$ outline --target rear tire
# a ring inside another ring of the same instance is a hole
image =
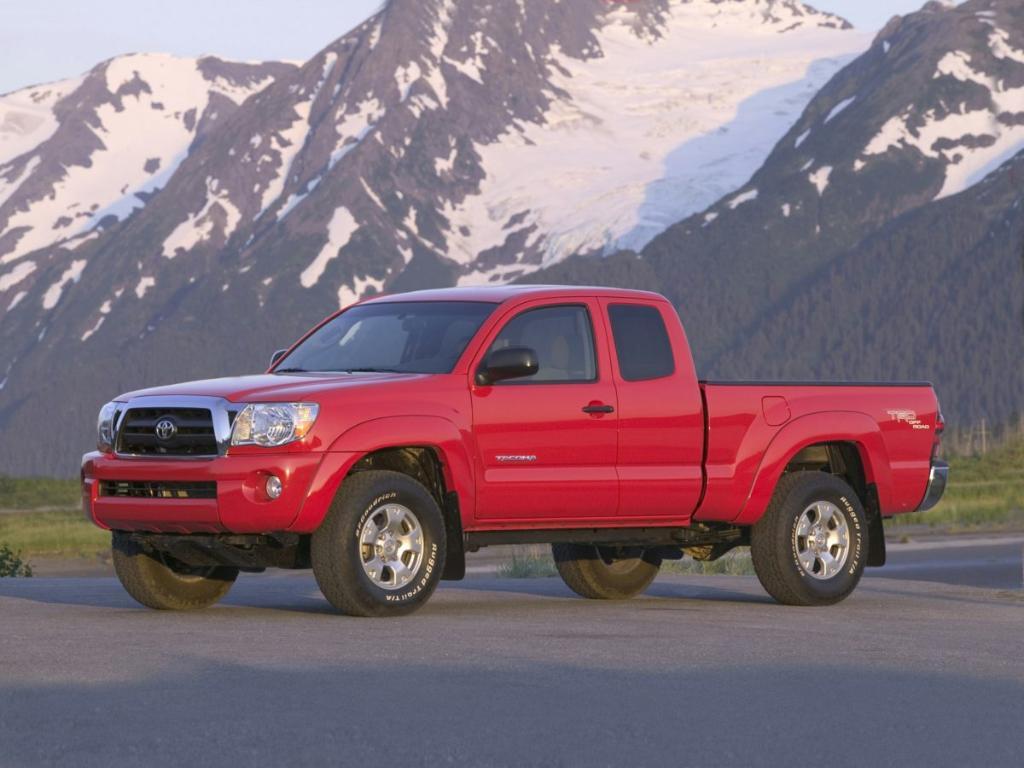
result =
[[[386,617],[406,615],[420,608],[435,591],[444,568],[446,545],[444,518],[434,498],[424,486],[406,474],[390,471],[364,471],[346,478],[323,523],[312,536],[311,551],[313,570],[320,589],[331,605],[344,614],[366,617]]]
[[[552,552],[557,570],[566,585],[580,596],[591,599],[628,599],[645,591],[658,574],[661,562],[640,550],[626,553],[614,548],[577,544],[552,544]]]
[[[839,603],[851,594],[862,576],[868,551],[868,524],[862,504],[851,487],[840,478],[823,472],[797,472],[785,476],[780,480],[767,511],[751,531],[751,555],[756,574],[766,591],[780,603],[798,606],[818,606]]]
[[[239,573],[238,569],[225,566],[191,567],[167,556],[148,554],[125,534],[115,531],[112,535],[112,549],[115,572],[128,594],[143,606],[158,610],[193,610],[206,608],[218,602],[229,592]]]

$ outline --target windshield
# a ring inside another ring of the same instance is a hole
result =
[[[496,304],[477,302],[396,302],[360,305],[347,310],[320,328],[304,341],[274,369],[275,373],[298,372],[352,372],[375,371],[418,373],[449,373],[483,322],[495,308]]]

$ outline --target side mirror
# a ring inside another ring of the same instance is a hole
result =
[[[477,383],[481,385],[490,385],[500,381],[531,376],[538,372],[539,366],[536,353],[533,349],[526,347],[510,347],[494,351],[486,357],[477,373],[476,378]]]
[[[272,355],[270,363],[270,367],[272,367],[287,353],[288,349],[286,348],[284,349],[280,349],[275,351]]]

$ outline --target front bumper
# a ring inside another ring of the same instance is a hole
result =
[[[933,460],[930,471],[929,478],[925,494],[922,501],[915,511],[927,511],[934,507],[941,499],[945,491],[948,482],[949,466],[945,461]]]
[[[206,460],[126,458],[92,451],[82,456],[82,499],[85,515],[100,527],[119,530],[170,533],[259,533],[292,530],[300,517],[318,523],[335,489],[330,487],[330,480],[345,462],[345,455],[319,452],[224,456]],[[216,482],[216,498],[142,498],[103,495],[100,491],[102,480],[138,482]],[[264,492],[266,477],[272,473],[284,481],[280,498],[269,500]],[[310,509],[311,505],[324,507],[323,511]]]

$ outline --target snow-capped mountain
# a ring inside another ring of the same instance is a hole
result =
[[[0,97],[0,264],[17,267],[0,278],[9,289],[24,280],[37,266],[24,255],[59,243],[68,252],[99,235],[102,224],[126,218],[170,179],[192,145],[252,94],[295,67],[285,64],[239,64],[208,57],[197,60],[150,54],[121,56],[101,64],[80,78],[25,89]]]
[[[745,334],[755,332],[763,311],[787,300],[794,285],[905,212],[964,191],[1024,149],[1024,5],[1014,0],[972,0],[956,7],[931,2],[919,12],[890,22],[867,50],[823,88],[749,181],[708,209],[673,226],[649,245],[644,255],[667,273],[678,267],[680,254],[686,254],[688,268],[708,270],[703,284],[684,285],[674,297],[681,305],[700,307],[725,300],[731,311],[704,336],[709,361],[717,358]]]
[[[534,276],[537,281],[612,282],[660,289],[674,301],[686,321],[703,375],[724,377],[841,378],[931,378],[937,385],[947,415],[954,424],[1001,423],[1024,411],[1024,291],[1022,223],[1024,189],[1024,5],[1017,0],[972,0],[957,6],[930,2],[920,12],[891,21],[867,50],[824,87],[749,180],[705,210],[684,219],[648,243],[639,259],[627,254],[599,261],[574,260]]]
[[[483,4],[460,0],[390,0],[380,12],[296,69],[283,65],[241,65],[115,60],[76,81],[11,94],[3,105],[20,116],[0,122],[15,129],[0,170],[6,202],[0,210],[0,427],[15,431],[58,420],[47,400],[88,399],[74,432],[89,443],[88,412],[111,391],[146,383],[259,368],[270,348],[287,342],[324,314],[368,292],[516,278],[575,253],[639,247],[669,223],[703,208],[750,175],[823,84],[870,41],[840,19],[791,0],[645,0],[628,3],[536,0]],[[21,472],[69,466],[77,444],[56,458],[52,445],[39,445],[36,453],[0,447],[0,461]],[[87,361],[77,382],[59,375],[41,383],[39,372]]]
[[[941,273],[965,288],[982,324],[1005,330],[1000,341],[958,327],[973,343],[971,355],[947,345],[931,360],[939,386],[952,366],[984,365],[1021,335],[1005,318],[1021,316],[1011,290],[994,309],[962,273],[972,258],[990,274],[1019,273],[1015,186],[1024,114],[1024,11],[1017,0],[972,0],[954,9],[938,2],[892,23],[872,42],[839,19],[792,0],[642,0],[628,3],[534,0],[485,4],[459,0],[390,0],[380,12],[300,66],[139,57],[115,59],[78,80],[29,89],[0,98],[0,467],[6,472],[72,472],[79,451],[91,444],[95,408],[114,393],[155,383],[259,370],[272,349],[283,346],[325,314],[369,292],[514,279],[641,285],[668,293],[684,315],[704,375],[880,376],[923,358],[891,356],[927,336],[915,318],[938,317],[925,298],[943,295],[948,306],[968,306],[932,286],[923,253],[942,247]],[[980,388],[961,376],[944,399],[947,415],[987,413],[992,420],[1024,406],[1012,375]],[[845,316],[836,282],[848,280],[892,302],[893,284],[915,279],[896,330],[859,294],[858,314]],[[929,241],[940,229],[950,242]]]

